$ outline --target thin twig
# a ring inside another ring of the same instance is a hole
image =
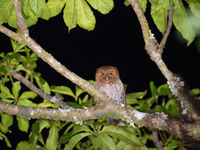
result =
[[[153,138],[153,142],[157,150],[164,150],[164,148],[162,146],[158,137],[158,135],[157,131],[153,130],[152,133]]]
[[[22,13],[21,8],[21,4],[20,6],[19,0],[14,0],[14,5],[17,18],[18,28],[19,26],[20,31],[24,36],[28,36],[29,35],[29,31],[28,30],[24,19]]]
[[[18,73],[12,70],[10,70],[8,71],[9,75],[10,75],[14,78],[20,81],[21,82],[32,91],[36,93],[41,97],[50,101],[51,102],[58,104],[61,108],[65,109],[69,109],[71,107],[69,106],[63,101],[62,101],[61,97],[57,96],[52,96],[42,91],[41,89],[37,88],[34,84]]]
[[[163,37],[159,45],[158,50],[161,55],[163,53],[163,49],[165,45],[169,34],[173,23],[172,20],[173,22],[173,16],[174,4],[173,4],[170,9],[168,15],[168,23],[167,28]]]

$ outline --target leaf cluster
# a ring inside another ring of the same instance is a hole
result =
[[[10,128],[12,126],[17,126],[20,131],[27,133],[28,141],[20,141],[17,145],[17,150],[24,149],[48,149],[52,150],[59,149],[92,149],[90,150],[99,149],[148,149],[150,148],[155,149],[152,145],[153,138],[150,129],[136,127],[134,128],[128,124],[124,127],[118,127],[107,124],[107,119],[105,118],[84,121],[82,125],[77,125],[76,123],[56,121],[41,119],[36,120],[34,123],[30,123],[29,118],[25,118],[20,116],[16,116],[16,125],[13,116],[3,113],[1,113],[0,132],[0,140],[4,140],[8,147],[12,146],[7,135],[12,132]],[[1,53],[0,66],[0,73],[1,77],[0,84],[0,100],[6,102],[28,107],[45,107],[58,108],[58,105],[50,102],[48,100],[39,98],[37,94],[23,87],[19,81],[15,81],[11,76],[7,74],[10,69],[14,70],[19,73],[24,75],[28,80],[35,84],[46,93],[62,96],[68,96],[64,101],[74,108],[92,107],[95,104],[92,98],[84,90],[77,86],[73,89],[63,85],[58,86],[54,85],[50,86],[41,76],[41,74],[35,71],[37,64],[38,57],[32,53],[28,48],[13,41],[11,41],[13,48],[13,52]],[[164,84],[157,87],[154,82],[150,82],[150,86],[149,91],[146,90],[141,92],[129,93],[126,94],[127,100],[127,107],[131,109],[136,109],[145,112],[164,112],[170,115],[179,116],[179,112],[174,99],[170,92],[168,85]],[[182,142],[173,138],[172,136],[163,131],[159,131],[158,134],[162,144],[167,149],[184,148]],[[200,89],[193,89],[192,94],[199,96],[200,94]],[[89,82],[94,83],[94,80]],[[68,98],[73,99],[68,101]]]

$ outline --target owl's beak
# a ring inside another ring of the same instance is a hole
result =
[[[106,76],[106,80],[110,79],[108,78],[110,77]]]

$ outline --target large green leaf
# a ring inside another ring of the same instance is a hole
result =
[[[188,3],[192,13],[195,15],[196,15],[196,17],[200,18],[200,1],[198,0],[186,0],[187,4]]]
[[[101,132],[102,133],[106,133],[123,141],[129,144],[133,144],[139,146],[143,145],[142,144],[141,142],[136,135],[132,134],[129,133],[124,131],[123,129],[114,127],[112,126],[105,126]]]
[[[96,21],[93,13],[91,9],[88,5],[85,0],[76,0],[75,2],[75,6],[77,18],[77,23],[80,27],[85,29],[89,31],[94,29]]]
[[[162,4],[162,1],[164,0],[150,0],[151,6],[151,15],[152,17],[154,22],[161,33],[164,33],[166,29],[167,23],[168,9],[170,8],[164,8]],[[169,0],[165,0],[163,1],[167,1]]]
[[[24,118],[25,117],[19,116],[16,117],[18,122],[18,127],[21,131],[26,132],[28,132],[29,124],[29,120]]]
[[[50,16],[53,17],[59,14],[64,6],[65,2],[64,4],[64,0],[48,0],[47,5],[49,7],[50,11]]]
[[[107,14],[108,13],[113,9],[114,5],[113,0],[87,0],[90,5],[95,9],[102,13],[103,14]]]
[[[66,5],[64,9],[64,11],[63,18],[65,23],[68,28],[68,32],[69,31],[74,28],[76,27],[77,23],[76,19],[77,17],[75,6],[75,0],[66,0]]]
[[[194,39],[195,35],[193,31],[191,26],[190,21],[187,14],[184,6],[182,0],[176,0],[175,3],[175,5],[173,15],[173,22],[175,26],[177,29],[188,42],[188,46]]]
[[[80,133],[75,135],[69,140],[68,144],[65,145],[64,150],[72,150],[79,141],[85,137],[90,136],[88,135],[93,135],[90,133]]]
[[[41,16],[42,11],[45,6],[46,5],[45,0],[29,0],[29,4],[32,11],[37,17]]]
[[[51,86],[51,91],[57,93],[71,96],[75,98],[75,96],[73,92],[69,87],[65,86]]]
[[[11,16],[12,12],[13,10],[14,12],[14,7],[13,0],[0,0],[0,15],[1,13],[0,17],[0,21],[5,22],[3,23],[7,23],[10,16]]]
[[[46,144],[46,148],[49,150],[56,150],[57,149],[58,141],[59,131],[55,123],[51,126],[49,133]]]

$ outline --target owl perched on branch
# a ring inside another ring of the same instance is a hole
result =
[[[125,107],[126,101],[125,93],[123,84],[120,79],[118,69],[116,67],[110,66],[103,66],[99,68],[96,71],[95,83],[94,86],[109,97],[111,99],[117,103],[120,104],[122,104],[124,108]],[[113,120],[111,119],[109,119],[108,122],[113,122]]]

